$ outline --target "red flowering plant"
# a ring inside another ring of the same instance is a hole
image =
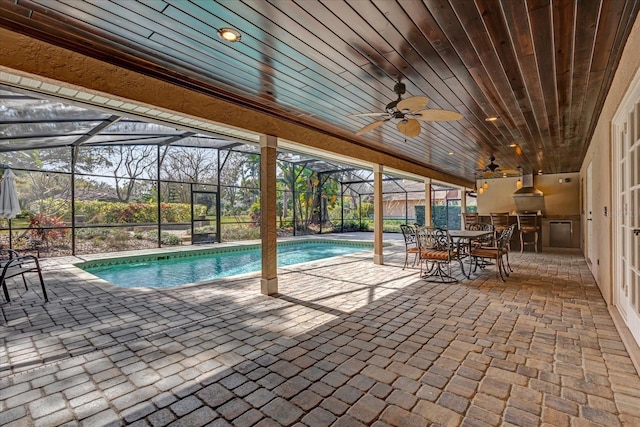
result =
[[[43,242],[48,248],[50,243],[50,242],[65,238],[69,231],[69,228],[64,228],[66,224],[62,218],[57,216],[49,216],[39,213],[40,214],[31,215],[29,219],[29,232],[32,240],[36,245],[40,242]]]

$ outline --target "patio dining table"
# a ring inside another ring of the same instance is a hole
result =
[[[469,255],[471,251],[472,242],[477,239],[480,239],[484,237],[492,236],[495,232],[491,231],[465,230],[449,230],[449,236],[456,241],[458,257],[461,259]],[[469,272],[465,272],[464,264],[461,260],[460,264],[462,271],[466,278],[470,278],[471,274],[472,260],[469,256]]]

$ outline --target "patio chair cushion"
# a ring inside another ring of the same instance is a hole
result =
[[[441,260],[445,261],[456,257],[455,251],[439,250],[423,250],[421,253],[421,259],[428,259]]]
[[[501,248],[499,249],[495,247],[479,247],[481,248],[476,248],[471,251],[471,256],[479,257],[483,258],[492,257],[496,257],[499,250],[502,254],[506,254],[509,250],[506,248]]]

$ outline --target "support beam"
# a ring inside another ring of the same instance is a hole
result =
[[[428,178],[424,180],[425,186],[425,226],[432,226],[432,189],[431,180],[432,179]]]
[[[377,164],[373,166],[374,174],[374,263],[376,264],[383,265],[383,204],[383,182],[382,178],[383,170],[383,166]]]
[[[260,202],[261,214],[262,267],[261,284],[261,293],[267,295],[272,295],[278,293],[277,272],[277,241],[276,218],[276,202],[277,198],[276,189],[276,161],[277,137],[270,135],[262,135],[260,139],[261,156],[260,159],[260,180],[261,196]]]

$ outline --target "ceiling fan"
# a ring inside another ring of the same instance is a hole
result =
[[[499,165],[495,163],[496,158],[492,155],[489,159],[490,163],[486,166],[478,171],[480,178],[491,178],[508,177],[519,176],[523,174],[519,165],[516,169],[504,168]]]
[[[457,112],[448,110],[430,109],[425,109],[429,101],[428,97],[420,96],[415,96],[404,99],[401,98],[406,91],[406,86],[399,81],[394,87],[394,91],[398,96],[397,100],[389,102],[385,108],[385,112],[356,114],[349,117],[380,117],[380,119],[365,126],[355,133],[361,135],[379,127],[390,121],[396,123],[396,128],[403,134],[408,137],[414,137],[419,135],[421,131],[420,121],[453,121],[462,119],[463,116]]]

